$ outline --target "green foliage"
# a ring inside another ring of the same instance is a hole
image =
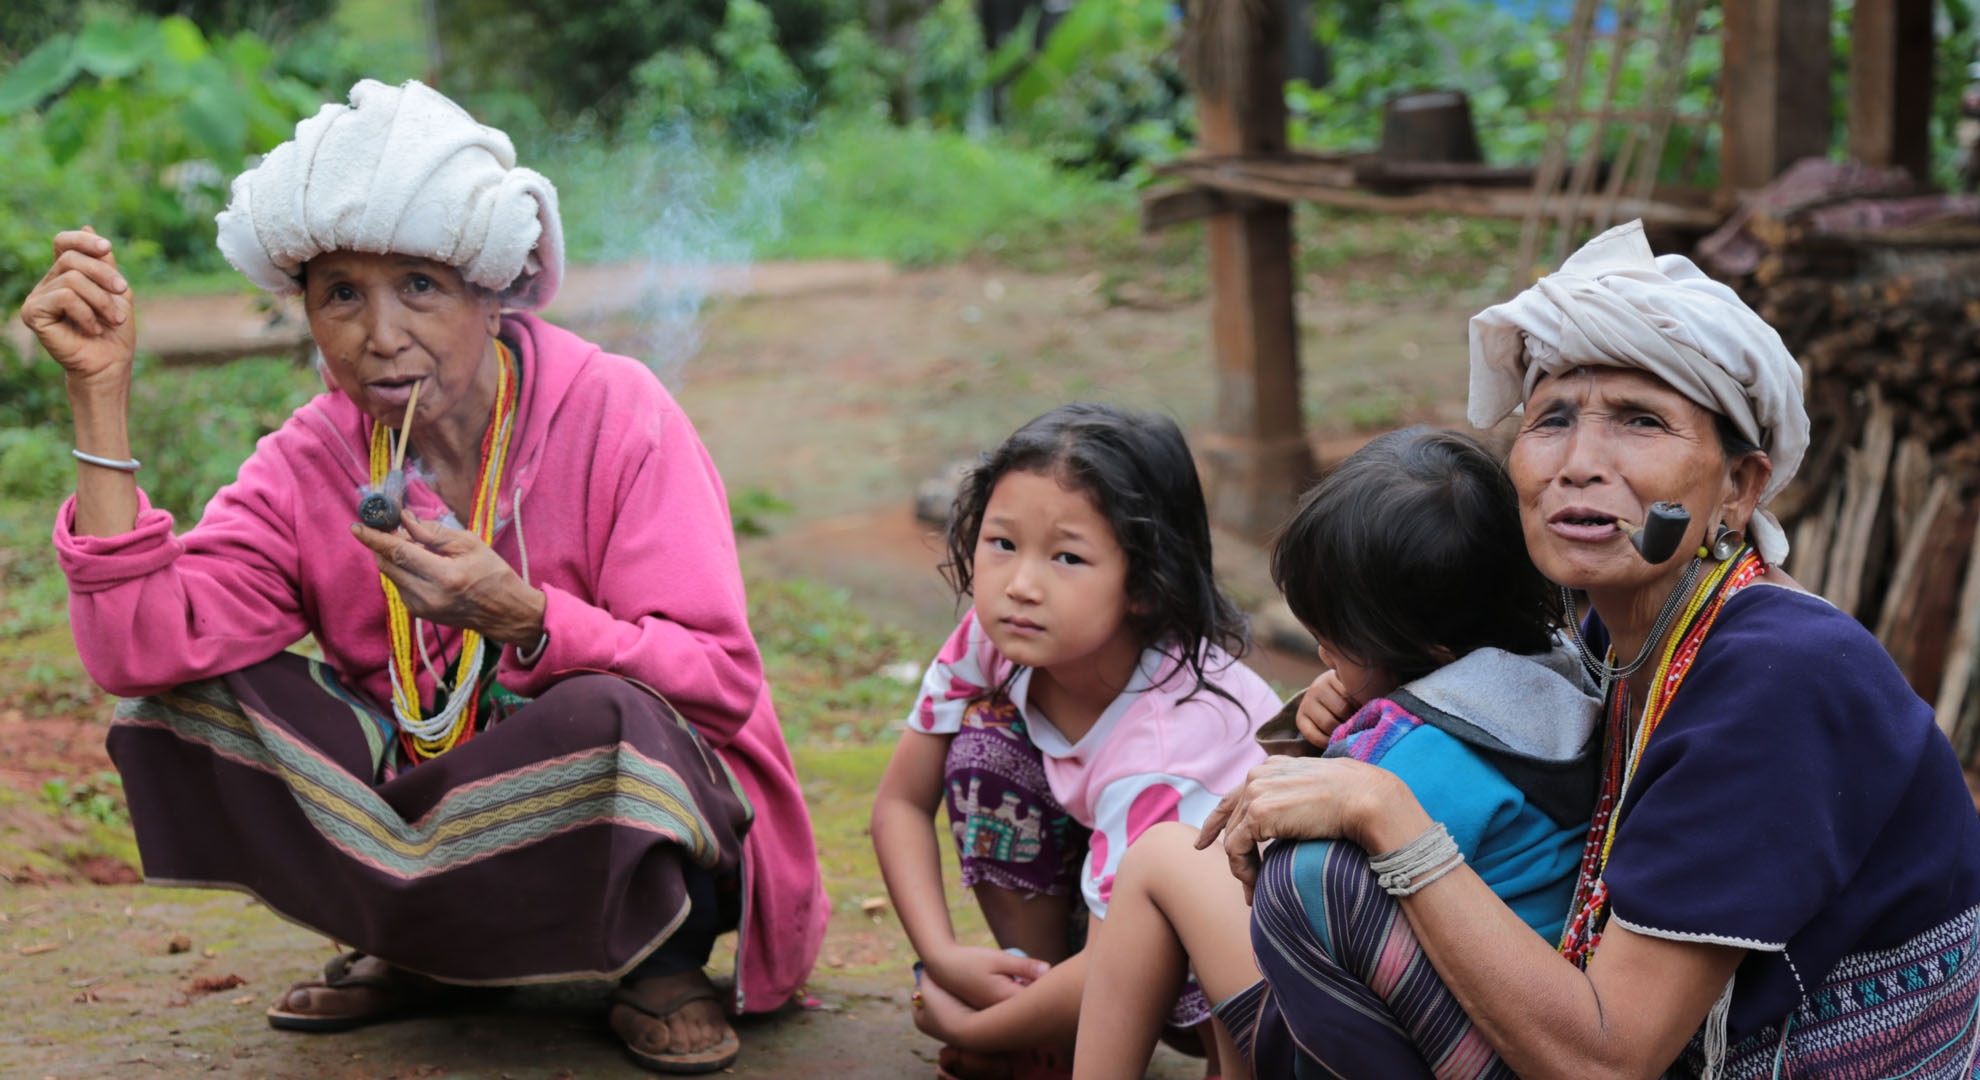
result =
[[[821,105],[849,117],[881,118],[887,114],[890,92],[901,83],[907,61],[898,54],[882,45],[858,22],[847,22],[833,29],[814,55],[812,65],[817,74],[817,91]]]
[[[767,519],[788,514],[793,510],[792,504],[765,488],[752,486],[730,493],[729,505],[733,531],[737,537],[765,537],[773,531]]]
[[[967,0],[942,0],[916,23],[908,64],[910,87],[918,116],[942,127],[960,128],[964,125],[983,86],[987,69],[984,39],[973,5]]]
[[[1959,151],[1955,129],[1961,115],[1960,99],[1980,60],[1980,4],[1973,0],[1941,0],[1936,24],[1939,34],[1934,64],[1935,88],[1932,112],[1933,167],[1937,180],[1954,187],[1959,183]],[[1849,9],[1851,0],[1838,0],[1837,9]]]
[[[1005,97],[1011,126],[1018,136],[1063,166],[1117,178],[1144,160],[1173,157],[1185,149],[1193,129],[1187,84],[1176,58],[1182,30],[1166,0],[1087,0],[1072,7],[1011,82]]]
[[[802,75],[779,47],[776,27],[769,9],[757,0],[728,0],[724,22],[711,36],[708,51],[690,46],[658,52],[633,70],[632,79],[638,91],[625,117],[628,130],[637,133],[658,125],[691,122],[699,129],[712,131],[743,147],[787,138],[801,121],[809,95]]]
[[[994,133],[979,139],[922,126],[900,128],[849,119],[823,121],[785,145],[752,154],[717,144],[698,149],[677,131],[641,141],[562,140],[543,143],[524,156],[558,184],[569,253],[573,261],[649,260],[675,255],[686,261],[738,258],[881,258],[912,265],[954,260],[979,252],[1045,251],[1086,235],[1096,223],[1130,219],[1134,200],[1129,189],[1056,169],[1049,159]]]
[[[43,799],[56,814],[77,817],[103,825],[119,828],[129,828],[129,814],[119,774],[107,771],[97,773],[87,779],[69,780],[58,778],[45,781],[42,786]]]
[[[1488,160],[1536,160],[1545,129],[1529,117],[1551,105],[1554,82],[1562,65],[1554,27],[1520,18],[1497,7],[1458,0],[1399,0],[1372,10],[1323,8],[1316,11],[1316,32],[1329,52],[1332,81],[1322,89],[1291,83],[1287,97],[1297,143],[1318,150],[1369,150],[1379,143],[1383,104],[1398,93],[1435,88],[1461,89],[1469,94],[1475,123]]]
[[[323,389],[320,376],[282,357],[248,359],[213,368],[170,368],[141,361],[134,378],[130,421],[133,452],[147,464],[142,483],[155,505],[173,512],[183,526],[193,523],[216,489],[232,481],[257,440],[283,424],[294,409]]]
[[[639,94],[632,72],[661,51],[695,50],[711,56],[719,51],[715,39],[731,21],[727,0],[595,0],[577,5],[564,0],[453,0],[439,7],[439,29],[448,61],[443,86],[478,102],[488,93],[519,94],[535,102],[545,116],[565,120],[591,115],[614,127]],[[775,38],[809,81],[814,74],[806,66],[834,29],[862,11],[858,0],[762,0],[775,28]]]
[[[0,428],[0,496],[43,502],[51,506],[67,494],[73,477],[74,460],[52,426],[41,428]]]
[[[7,213],[0,215],[0,309],[15,306],[45,269],[52,232],[86,222],[118,240],[126,274],[138,275],[155,259],[185,266],[215,265],[211,218],[225,203],[225,182],[250,155],[290,136],[295,120],[321,101],[319,91],[282,71],[273,48],[249,32],[210,38],[184,17],[124,17],[106,14],[89,19],[77,33],[51,35],[0,80],[0,189]],[[0,386],[13,380],[0,364]]]
[[[796,178],[784,206],[781,234],[763,238],[757,254],[770,258],[879,257],[910,265],[951,260],[979,251],[1000,252],[1061,246],[1087,228],[1096,215],[1111,217],[1132,205],[1131,191],[1056,169],[1049,159],[994,134],[975,140],[956,132],[917,127],[901,129],[846,124],[830,126],[791,147],[788,163]]]
[[[279,38],[327,19],[338,6],[337,0],[127,0],[135,9],[157,16],[182,16],[209,33],[231,34],[246,30],[264,38]]]

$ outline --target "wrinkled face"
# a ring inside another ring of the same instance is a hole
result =
[[[1030,472],[1010,472],[998,480],[987,503],[975,550],[973,576],[974,606],[979,624],[1002,654],[1017,664],[1047,668],[1082,661],[1132,636],[1126,587],[1128,560],[1108,522],[1083,492],[1065,487],[1053,476]]]
[[[472,288],[454,267],[429,259],[405,255],[334,251],[317,256],[306,263],[304,300],[312,336],[323,355],[330,381],[365,412],[381,423],[400,426],[414,384],[421,384],[416,429],[425,429],[432,421],[492,404],[494,336],[499,329],[500,301],[494,294]]]
[[[1507,464],[1518,493],[1525,539],[1536,566],[1551,580],[1571,588],[1597,590],[1644,588],[1674,577],[1721,522],[1744,530],[1771,467],[1762,453],[1727,462],[1711,415],[1656,377],[1638,370],[1597,367],[1542,378],[1530,396]],[[1689,510],[1692,521],[1676,557],[1658,567],[1647,563],[1636,553],[1616,521],[1642,526],[1651,503],[1675,501]]]

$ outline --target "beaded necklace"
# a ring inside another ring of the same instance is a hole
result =
[[[435,679],[435,708],[429,712],[421,706],[413,657],[414,634],[410,615],[393,580],[381,574],[391,648],[390,671],[393,694],[393,711],[399,725],[401,746],[411,763],[430,759],[473,737],[477,713],[478,677],[487,648],[481,633],[471,628],[463,631],[457,665],[452,680]],[[470,530],[485,544],[492,544],[496,505],[513,427],[516,400],[513,356],[498,339],[498,383],[492,416],[481,446],[482,469],[474,498]],[[369,467],[373,487],[382,487],[391,461],[391,430],[387,425],[374,423],[370,444]],[[444,693],[448,703],[443,707],[437,705]]]
[[[1684,631],[1670,638],[1655,669],[1644,714],[1633,740],[1629,738],[1630,700],[1626,682],[1617,681],[1608,697],[1607,753],[1601,791],[1585,842],[1569,920],[1559,945],[1560,953],[1584,969],[1600,943],[1608,915],[1608,890],[1603,878],[1617,828],[1621,806],[1644,748],[1696,658],[1700,645],[1728,599],[1760,577],[1766,566],[1749,547],[1705,575],[1686,601],[1678,624]],[[1613,645],[1608,652],[1610,664],[1614,662]]]

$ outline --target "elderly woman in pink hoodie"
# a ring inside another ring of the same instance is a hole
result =
[[[124,699],[110,735],[150,880],[239,888],[354,949],[282,995],[267,1014],[275,1027],[325,1032],[409,1014],[454,986],[618,977],[611,1022],[637,1060],[659,1071],[710,1071],[737,1056],[725,1011],[771,1010],[789,999],[812,968],[827,915],[808,818],[752,640],[721,478],[687,418],[649,370],[526,313],[549,302],[563,273],[561,232],[553,186],[515,163],[511,141],[418,82],[394,88],[365,80],[235,182],[218,241],[231,262],[265,290],[301,294],[328,388],[264,440],[185,534],[143,495],[126,425],[135,337],[132,297],[109,240],[87,229],[59,234],[53,263],[22,315],[63,370],[74,414],[78,485],[54,527],[79,652],[95,681]],[[719,996],[703,971],[718,933],[739,928],[734,994]],[[322,647],[322,663],[283,650],[308,634]]]

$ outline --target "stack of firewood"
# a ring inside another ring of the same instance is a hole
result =
[[[1786,570],[1874,630],[1966,759],[1980,740],[1980,513],[1980,199],[1922,192],[1904,172],[1812,161],[1799,164],[1751,200],[1697,251],[1706,268],[1734,285],[1803,362],[1814,438],[1800,473],[1776,505],[1793,542]]]

